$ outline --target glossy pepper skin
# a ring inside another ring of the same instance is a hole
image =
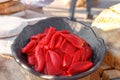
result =
[[[45,37],[44,42],[45,44],[49,44],[47,43],[51,40],[50,39],[54,33],[55,33],[56,29],[52,27],[50,27]]]
[[[52,49],[54,49],[55,45],[55,44],[57,37],[59,37],[60,34],[56,32],[57,33],[53,33],[55,34],[51,37],[51,39],[49,43],[49,47]]]
[[[58,40],[56,43],[55,48],[60,48],[61,43],[62,45],[63,38],[64,37],[60,36],[59,35]]]
[[[83,39],[82,38],[75,35],[76,34],[72,34],[67,30],[61,30],[57,31],[56,29],[51,26],[50,27],[45,29],[43,32],[44,33],[39,33],[35,35],[31,36],[30,40],[26,46],[21,49],[23,50],[21,50],[23,54],[27,55],[27,60],[29,65],[33,67],[35,70],[35,71],[48,75],[65,76],[70,76],[84,72],[88,70],[94,65],[90,60],[92,56],[92,50],[88,43]]]
[[[72,56],[70,54],[66,53],[65,55],[64,53],[63,62],[63,67],[65,70],[68,69],[71,64],[72,60]]]
[[[69,43],[66,48],[65,51],[66,53],[70,53],[68,54],[72,56],[74,55],[77,48],[70,43]]]
[[[36,48],[37,42],[35,40],[31,40],[23,49],[22,47],[22,52],[25,53],[30,53],[33,49],[34,51],[35,46]]]
[[[66,39],[71,43],[73,43],[71,44],[78,48],[81,48],[79,47],[83,46],[84,42],[85,44],[85,40],[81,39],[83,38],[80,38],[73,34],[61,34],[61,36],[62,36]]]
[[[50,75],[63,75],[64,73],[64,72],[61,67],[62,67],[62,63],[59,56],[57,54],[52,51],[48,51],[48,53],[46,55],[46,60],[47,64],[46,62],[47,74]],[[59,61],[60,64],[58,64]]]
[[[48,52],[50,56],[52,62],[55,67],[62,68],[62,60],[60,56],[61,55],[58,55],[55,51],[49,50],[48,51]],[[59,64],[58,65],[58,63],[59,63]]]
[[[82,55],[81,50],[77,50],[74,54],[73,56],[72,63],[80,62],[82,59]]]
[[[38,44],[35,49],[35,54],[36,62],[35,67],[34,67],[36,71],[41,72],[42,72],[45,64],[45,53],[44,53],[42,48],[41,47],[40,48],[41,44]]]
[[[33,54],[29,54],[27,58],[28,62],[28,64],[34,66],[36,61],[35,55],[32,53]]]
[[[92,56],[92,49],[91,48],[87,43],[85,48],[86,52],[86,60],[89,60]]]
[[[46,35],[45,33],[43,34],[40,33],[40,34],[35,35],[30,38],[30,40],[36,40],[37,43],[39,40],[42,40],[40,39]]]
[[[93,63],[89,61],[84,61],[86,62],[81,62],[73,63],[69,68],[67,72],[70,74],[70,73],[73,74],[81,73],[89,69],[93,66]]]

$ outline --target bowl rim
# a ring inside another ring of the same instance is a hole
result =
[[[98,38],[90,26],[89,29],[90,27],[90,31],[91,29],[94,35],[98,41],[99,43],[103,45],[104,49],[103,57],[101,57],[101,60],[100,58],[99,63],[96,63],[93,67],[86,71],[79,74],[74,75],[70,76],[61,76],[47,75],[40,73],[36,71],[29,66],[25,65],[23,61],[20,59],[18,57],[15,51],[14,52],[15,44],[15,40],[14,42],[11,46],[11,48],[12,54],[15,60],[21,67],[35,75],[41,77],[39,78],[49,79],[62,80],[69,80],[67,79],[72,80],[76,79],[81,78],[88,75],[93,72],[97,70],[101,64],[105,56],[104,57],[106,50],[105,43],[103,39],[102,38]],[[81,24],[83,23],[77,22]],[[85,25],[85,27],[89,27],[87,26]]]

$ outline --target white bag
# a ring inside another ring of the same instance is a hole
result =
[[[34,6],[39,7],[43,7],[50,4],[50,3],[54,1],[55,0],[21,0],[21,2],[25,4]]]

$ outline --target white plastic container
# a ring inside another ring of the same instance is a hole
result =
[[[20,0],[21,2],[27,5],[29,5],[39,7],[43,7],[47,5],[48,5],[54,1],[55,0]]]

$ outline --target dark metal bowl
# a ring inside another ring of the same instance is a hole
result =
[[[88,75],[96,70],[101,64],[104,58],[106,49],[105,46],[103,39],[97,37],[94,32],[90,27],[83,25],[80,23],[75,21],[71,21],[70,19],[62,17],[50,17],[52,18],[48,18],[40,21],[34,25],[30,26],[30,25],[24,28],[23,30],[18,36],[15,40],[11,47],[12,51],[12,53],[15,59],[19,65],[28,71],[41,78],[56,80],[73,80],[81,78]],[[58,30],[66,29],[79,36],[85,39],[89,44],[92,47],[93,53],[91,60],[94,64],[94,66],[90,69],[82,73],[76,75],[70,76],[56,76],[46,75],[36,72],[32,67],[28,65],[26,58],[21,52],[21,48],[23,48],[28,42],[31,36],[41,32],[43,32],[43,31],[45,28],[50,26],[50,25],[54,27]]]

